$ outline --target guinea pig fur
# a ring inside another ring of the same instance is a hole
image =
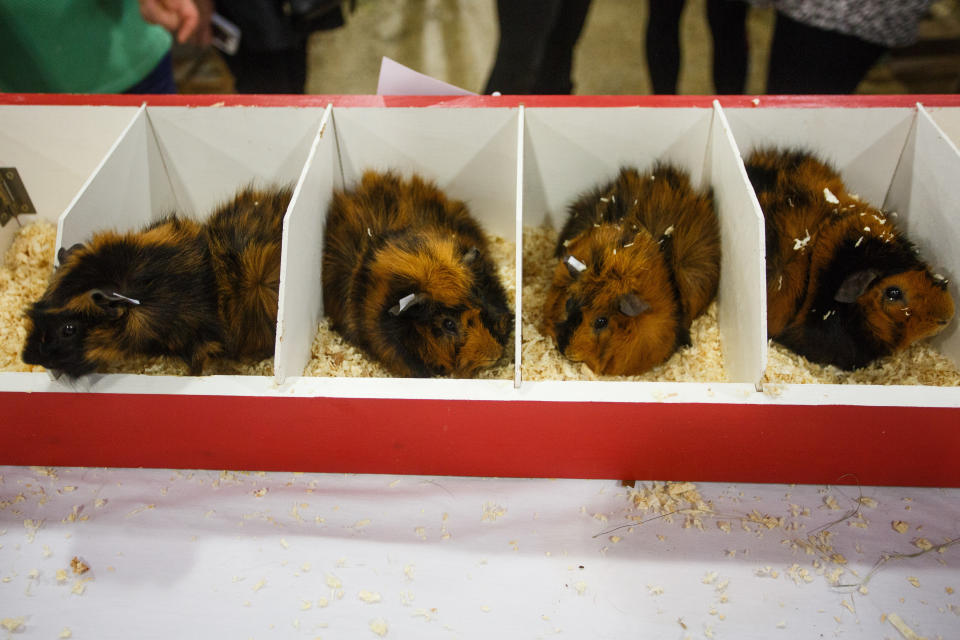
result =
[[[194,376],[201,373],[209,357],[268,357],[273,349],[277,308],[282,218],[290,198],[291,189],[262,191],[245,188],[230,202],[219,207],[205,225],[172,214],[138,232],[119,233],[110,231],[96,233],[88,243],[59,250],[59,265],[42,297],[27,310],[29,329],[22,360],[75,378],[135,354],[176,356],[185,362]]]
[[[231,202],[217,209],[204,226],[214,275],[217,283],[218,319],[223,330],[224,352],[229,357],[265,358],[271,356],[274,350],[278,309],[283,219],[292,195],[292,187],[264,190],[245,189]]]
[[[812,361],[849,370],[858,368],[941,331],[952,319],[955,307],[943,276],[933,275],[912,244],[895,225],[892,216],[863,202],[848,192],[837,170],[808,152],[795,149],[758,149],[749,156],[746,167],[765,217],[768,334],[771,338]]]
[[[719,227],[710,193],[695,192],[685,171],[666,164],[656,164],[651,173],[641,174],[634,168],[623,168],[614,180],[577,198],[569,207],[568,218],[560,234],[555,254],[558,261],[544,307],[545,333],[554,338],[560,351],[570,360],[586,363],[594,373],[612,375],[640,374],[665,361],[677,348],[690,344],[689,330],[692,320],[706,308],[716,294],[719,278],[720,250]]]
[[[322,276],[324,306],[334,328],[397,376],[424,377],[443,375],[469,377],[500,359],[513,327],[513,316],[489,253],[487,238],[462,201],[450,199],[435,185],[414,174],[407,181],[392,173],[367,171],[353,190],[335,192],[325,225]]]

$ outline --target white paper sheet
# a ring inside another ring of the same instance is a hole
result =
[[[382,59],[376,95],[476,95],[477,94],[441,81],[413,70],[385,56]]]

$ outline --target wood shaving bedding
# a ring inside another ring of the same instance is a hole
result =
[[[180,359],[168,356],[131,356],[122,361],[113,364],[100,371],[104,373],[118,373],[156,375],[189,376],[188,366]],[[232,375],[273,376],[273,357],[257,361],[247,362],[223,359],[210,360],[204,370],[202,375]]]
[[[53,269],[54,247],[56,239],[56,226],[48,222],[37,222],[26,225],[15,234],[12,244],[5,253],[3,262],[0,266],[0,371],[32,372],[43,371],[42,367],[23,363],[20,357],[27,335],[27,326],[24,310],[44,292]]]
[[[928,342],[919,342],[894,355],[879,359],[864,368],[853,371],[844,371],[832,365],[822,365],[814,363],[771,340],[768,344],[768,363],[764,378],[764,382],[783,383],[831,384],[960,386],[960,369],[947,357],[940,353]]]
[[[558,352],[552,340],[541,332],[543,306],[554,267],[553,251],[557,232],[545,227],[524,227],[522,346],[522,373],[524,380],[624,380],[713,382],[726,380],[720,349],[715,302],[691,325],[692,346],[675,353],[667,362],[640,376],[598,376],[583,364],[571,363]],[[43,294],[54,265],[56,226],[42,221],[28,224],[18,231],[0,266],[0,371],[43,371],[42,367],[23,364],[20,357],[27,331],[23,310]],[[813,363],[771,341],[765,382],[777,383],[845,384],[915,384],[937,386],[960,386],[960,369],[928,343],[917,343],[900,353],[852,373]],[[390,377],[386,370],[332,331],[323,319],[312,347],[312,357],[303,375],[333,377]],[[177,358],[138,356],[109,367],[104,373],[133,373],[153,375],[188,375],[187,366]],[[515,245],[501,238],[491,239],[491,253],[512,302],[515,290]],[[273,358],[257,362],[213,361],[205,374],[272,376]],[[513,350],[509,347],[499,365],[480,372],[479,379],[511,379],[513,374]]]

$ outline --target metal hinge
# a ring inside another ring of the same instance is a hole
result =
[[[25,188],[16,168],[0,168],[0,226],[4,226],[11,220],[23,214],[35,214],[36,210]]]

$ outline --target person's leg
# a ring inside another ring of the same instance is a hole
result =
[[[130,94],[172,94],[177,93],[177,88],[174,80],[171,54],[168,52],[147,76],[124,92]]]
[[[582,30],[590,5],[591,0],[563,0],[547,43],[533,92],[540,94],[569,94],[573,92],[572,73],[572,62],[574,49]]]
[[[648,67],[654,94],[676,94],[677,84],[680,62],[679,23],[684,4],[683,0],[650,0],[648,22],[646,32],[646,53]]]
[[[739,0],[707,0],[707,16],[713,39],[713,77],[716,94],[741,94],[745,92],[748,60],[748,43],[746,27],[748,4]]]
[[[548,38],[557,17],[560,0],[539,1],[535,0],[498,0],[499,43],[495,62],[485,88],[485,93],[496,91],[506,94],[533,94],[540,68],[544,58]]]
[[[305,91],[307,59],[307,32],[315,28],[323,28],[327,23],[322,19],[328,17],[333,21],[330,25],[339,25],[342,17],[339,11],[320,17],[315,21],[297,13],[292,9],[285,11],[278,0],[232,0],[218,3],[217,10],[222,16],[236,25],[242,32],[239,50],[235,55],[223,55],[235,80],[236,90],[240,93],[267,93],[300,94]]]
[[[276,51],[251,51],[241,48],[236,55],[225,57],[234,79],[237,93],[274,94],[301,94],[305,92],[307,51],[305,43],[300,46]]]
[[[778,12],[772,42],[766,94],[843,94],[852,93],[869,70],[887,49],[856,37],[802,24]]]

